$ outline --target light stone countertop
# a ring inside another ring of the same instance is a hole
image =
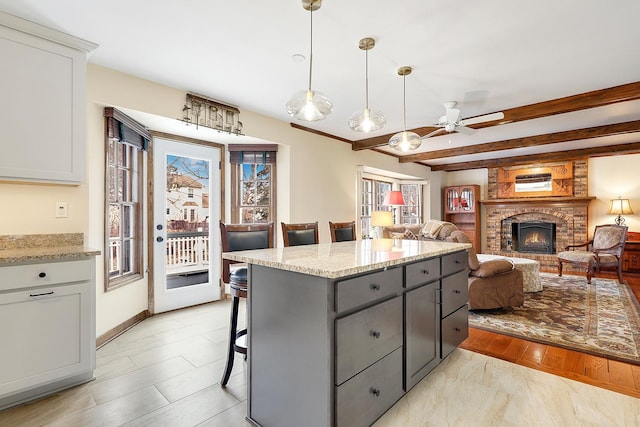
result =
[[[0,266],[4,266],[44,262],[65,261],[69,261],[94,256],[100,255],[101,251],[92,249],[81,245],[77,246],[42,247],[32,248],[25,248],[0,250]]]
[[[101,251],[90,248],[84,245],[82,233],[61,233],[57,234],[10,235],[0,235],[0,266],[5,266],[46,262],[67,261],[100,255]]]
[[[339,278],[442,255],[472,248],[472,244],[434,241],[426,241],[391,239],[366,239],[362,240],[334,243],[327,243],[280,248],[230,252],[223,253],[223,258],[235,261],[264,266],[326,278]]]

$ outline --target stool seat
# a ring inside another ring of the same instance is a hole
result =
[[[234,282],[239,283],[244,283],[246,287],[247,280],[248,268],[246,267],[241,267],[230,271],[230,283]]]

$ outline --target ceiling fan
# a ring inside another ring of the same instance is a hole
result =
[[[450,133],[453,132],[459,132],[467,135],[471,135],[477,131],[467,126],[489,121],[499,120],[504,118],[504,113],[500,112],[493,113],[466,119],[461,119],[461,114],[460,110],[455,108],[458,102],[452,101],[444,103],[445,110],[445,114],[439,118],[438,123],[432,126],[438,127],[438,129],[422,137],[422,139],[431,137],[437,134],[445,131]]]

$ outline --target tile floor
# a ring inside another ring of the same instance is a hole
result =
[[[155,316],[144,321],[97,351],[97,366],[94,381],[34,402],[0,412],[0,426],[196,426],[245,427],[246,397],[245,364],[241,357],[237,356],[233,374],[226,389],[221,388],[219,382],[224,366],[230,304],[228,300]],[[640,426],[640,399],[627,396],[464,350],[459,349],[404,397],[376,423],[376,427],[416,426]]]

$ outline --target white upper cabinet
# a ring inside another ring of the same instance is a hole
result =
[[[0,59],[3,65],[0,80],[0,180],[70,184],[80,184],[84,181],[86,130],[86,74],[87,54],[98,46],[97,45],[14,16],[0,12]]]

